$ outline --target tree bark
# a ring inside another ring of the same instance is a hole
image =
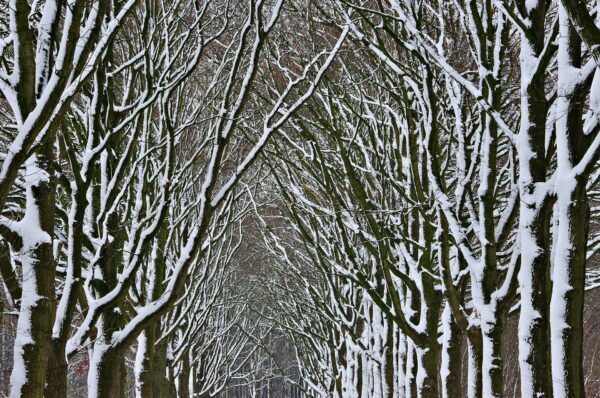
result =
[[[48,362],[48,367],[46,379],[44,398],[62,398],[68,396],[68,364],[65,349],[65,345],[53,339],[51,346],[50,356]]]
[[[152,368],[153,398],[165,398],[176,397],[176,392],[172,389],[170,381],[168,378],[168,369],[167,346],[166,341],[162,341],[155,346],[154,362]]]
[[[180,372],[178,376],[178,387],[177,394],[178,398],[189,398],[190,396],[189,386],[190,378],[190,367],[188,355],[184,355],[181,361],[181,368]]]
[[[93,350],[88,378],[88,396],[91,398],[125,398],[125,388],[126,370],[124,360],[124,354],[123,349],[103,346],[99,346],[100,342]]]
[[[462,332],[453,317],[450,309],[447,305],[443,312],[442,319],[444,331],[443,335],[441,369],[440,374],[442,390],[440,395],[445,398],[461,397],[462,389],[461,383],[462,379],[462,355],[461,348]]]
[[[497,312],[494,316],[494,322],[482,321],[482,388],[484,397],[493,397],[502,398],[504,391],[503,368],[503,340],[502,336],[504,319],[504,315]]]
[[[113,344],[112,335],[119,330],[123,322],[118,301],[115,306],[104,311],[97,321],[97,326],[99,333],[97,341],[93,344],[88,381],[88,394],[93,398],[115,398],[124,397],[125,370],[124,355],[125,347],[121,344]],[[103,271],[102,278],[94,281],[96,289],[103,296],[117,285],[119,267],[122,261],[122,246],[125,241],[124,232],[120,227],[119,216],[117,212],[109,216],[107,225],[110,235],[114,237],[113,241],[107,244],[102,248],[99,263]]]
[[[37,241],[31,242],[32,236],[23,236],[23,246],[17,249],[22,268],[22,294],[14,350],[14,364],[11,376],[11,398],[42,398],[44,391],[54,318],[55,294],[55,264],[53,252],[55,201],[55,181],[52,170],[54,159],[53,141],[49,140],[28,162],[26,184],[26,204],[27,208],[24,219],[32,224],[27,227],[39,228]]]
[[[481,329],[475,327],[468,330],[467,334],[468,354],[468,377],[467,394],[469,398],[479,398],[483,397],[482,373],[483,353],[483,345]]]
[[[520,63],[521,75],[521,129],[519,133],[517,149],[519,153],[519,180],[520,202],[519,233],[521,252],[521,268],[518,276],[520,285],[521,307],[519,323],[519,359],[522,396],[552,397],[552,389],[550,343],[549,309],[551,285],[550,274],[550,234],[551,204],[548,193],[544,191],[547,169],[545,141],[548,107],[546,96],[544,60],[541,56],[546,42],[545,26],[546,14],[546,1],[537,1],[528,6],[522,5],[520,12],[530,23],[527,30],[521,37]],[[542,64],[535,65],[534,60]]]
[[[553,276],[553,282],[551,304],[551,327],[552,369],[554,396],[560,398],[578,398],[585,397],[583,365],[583,311],[585,282],[586,250],[589,226],[589,207],[587,197],[587,186],[588,172],[585,170],[575,173],[574,168],[582,159],[588,148],[590,138],[584,134],[582,125],[584,101],[583,85],[574,79],[573,69],[581,67],[581,40],[570,21],[564,8],[560,5],[559,14],[560,22],[558,64],[557,114],[561,114],[562,118],[557,118],[557,187],[557,203],[558,219]]]
[[[154,327],[153,325],[145,329],[145,330],[138,338],[138,343],[136,357],[136,371],[135,375],[136,383],[136,397],[145,398],[153,398],[153,386],[154,382],[153,377],[154,351],[155,338],[154,331]]]
[[[384,373],[386,397],[388,398],[392,398],[397,395],[394,390],[395,382],[394,383],[396,372],[395,374],[394,359],[394,348],[395,344],[394,337],[394,323],[386,319],[384,321],[386,324],[386,337],[384,349],[384,359],[385,363],[384,368]],[[357,393],[360,394],[360,391]]]
[[[427,301],[426,323],[427,335],[423,345],[419,347],[420,355],[420,368],[417,375],[421,384],[419,387],[419,397],[438,397],[440,393],[438,378],[440,355],[440,346],[438,342],[438,327],[440,318],[441,298],[441,293],[435,289],[435,281],[429,276],[423,275],[423,288],[424,290],[422,300]]]

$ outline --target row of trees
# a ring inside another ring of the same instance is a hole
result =
[[[0,113],[2,132],[0,178],[0,270],[7,297],[3,316],[16,320],[10,388],[10,397],[68,397],[68,369],[78,354],[88,355],[87,395],[94,397],[124,397],[129,354],[134,349],[136,394],[143,397],[212,396],[226,386],[253,357],[252,339],[268,335],[262,324],[242,314],[249,312],[236,299],[243,291],[235,286],[237,265],[232,260],[243,235],[240,228],[250,208],[247,190],[238,188],[242,179],[253,180],[248,171],[272,136],[310,96],[336,54],[348,31],[296,51],[285,44],[291,28],[280,21],[305,11],[305,4],[255,0],[158,1],[152,0],[111,1],[59,0],[33,1],[12,0],[0,12]]]
[[[600,168],[600,3],[573,0],[359,1],[208,0],[158,1],[12,0],[0,13],[0,162],[0,273],[6,296],[2,317],[15,322],[10,397],[63,397],[69,394],[69,366],[87,354],[87,394],[94,397],[124,397],[131,360],[136,396],[149,397],[270,394],[272,382],[286,380],[292,396],[504,397],[508,318],[518,317],[519,393],[523,397],[584,397],[584,292],[598,286],[594,260],[600,245],[595,219]]]
[[[505,397],[505,326],[510,316],[518,317],[519,397],[582,397],[586,395],[583,347],[585,290],[595,286],[594,258],[597,252],[596,195],[599,178],[600,128],[599,3],[564,1],[389,1],[355,2],[342,0],[323,6],[331,29],[351,28],[350,41],[338,58],[339,67],[323,83],[301,113],[295,115],[282,133],[284,138],[273,145],[268,160],[281,196],[278,218],[263,215],[266,245],[281,266],[294,271],[294,295],[282,292],[296,304],[282,309],[279,324],[297,340],[304,375],[323,396]],[[462,391],[462,378],[468,378],[468,391]],[[301,316],[310,307],[311,315]]]

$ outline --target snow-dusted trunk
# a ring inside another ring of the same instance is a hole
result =
[[[102,339],[95,343],[91,354],[88,377],[88,398],[118,398],[125,397],[125,382],[126,370],[124,360],[124,353],[122,349],[106,345]]]
[[[168,359],[168,348],[166,340],[161,340],[155,347],[152,368],[152,389],[153,397],[157,398],[160,397],[175,397],[175,392],[168,377],[169,360]]]
[[[583,88],[577,72],[581,65],[581,41],[569,20],[565,11],[561,6],[559,12],[560,24],[558,66],[557,115],[562,115],[556,121],[557,148],[557,233],[553,267],[553,281],[551,305],[551,329],[552,371],[554,396],[560,398],[576,398],[585,396],[584,385],[582,345],[583,341],[583,313],[586,253],[589,218],[589,208],[586,191],[587,171],[573,169],[582,160],[588,145],[588,138],[583,134],[582,117],[583,101],[581,100]]]
[[[168,365],[167,352],[167,341],[163,340],[157,343],[157,336],[159,336],[159,330],[157,324],[149,327],[138,337],[138,344],[136,358],[135,376],[136,388],[136,397],[141,398],[148,398],[171,397],[175,395],[167,378],[167,369]]]
[[[552,367],[555,397],[585,397],[584,384],[583,359],[583,313],[585,284],[586,246],[588,238],[589,208],[585,187],[585,182],[580,179],[573,179],[569,181],[563,181],[561,191],[558,196],[559,227],[553,276],[554,281],[551,306],[552,326]],[[569,185],[569,189],[564,188]]]
[[[154,327],[150,326],[143,331],[138,337],[137,341],[136,362],[134,374],[135,378],[136,398],[153,398],[153,374],[155,334],[154,333]]]
[[[405,363],[405,368],[404,372],[406,377],[405,380],[405,397],[410,398],[415,398],[418,396],[417,389],[417,379],[418,361],[417,354],[415,350],[415,345],[411,340],[407,338],[406,347],[407,345],[407,359]]]
[[[479,203],[479,217],[481,228],[479,240],[481,244],[481,271],[474,272],[472,278],[472,287],[476,292],[479,314],[481,318],[482,346],[483,359],[482,368],[482,384],[484,397],[502,397],[504,392],[503,377],[502,343],[503,331],[503,312],[502,305],[495,296],[499,280],[495,219],[495,211],[496,197],[495,188],[497,180],[496,170],[497,166],[498,134],[496,123],[488,118],[487,114],[482,114],[482,118],[485,122],[483,127],[480,160],[480,185],[478,189]],[[495,86],[495,81],[491,77],[486,79],[486,88],[488,86],[490,102],[499,107],[499,93]]]
[[[138,344],[137,348],[135,372],[136,397],[141,398],[154,398],[161,390],[160,384],[164,377],[164,375],[161,379],[159,371],[166,372],[164,368],[160,366],[161,362],[166,364],[166,339],[157,345],[157,341],[160,336],[161,324],[160,317],[158,320],[151,322],[139,336],[137,340]],[[152,271],[149,276],[148,287],[148,298],[152,300],[157,300],[163,292],[163,284],[165,277],[165,256],[162,248],[166,246],[166,227],[159,232],[156,243],[154,244],[151,256],[151,263]]]
[[[415,398],[439,397],[438,373],[439,351],[437,344],[434,346],[429,344],[427,348],[415,346],[414,364],[411,371],[415,373],[410,385],[410,397]]]
[[[363,382],[364,371],[363,362],[363,357],[362,353],[358,352],[355,355],[356,359],[355,378],[355,390],[357,394],[357,398],[362,398]]]
[[[427,275],[422,279],[423,290],[419,301],[408,293],[405,302],[410,303],[412,310],[411,323],[416,324],[421,323],[425,329],[424,333],[415,335],[416,340],[406,337],[406,353],[404,359],[404,369],[397,371],[403,374],[404,387],[404,396],[409,397],[438,397],[440,392],[439,380],[440,346],[438,342],[438,326],[440,318],[441,294],[436,288],[434,279]],[[428,304],[421,307],[420,300]],[[419,317],[426,317],[420,321]]]
[[[190,367],[189,356],[186,354],[184,354],[180,365],[180,369],[179,373],[177,377],[178,381],[177,396],[179,398],[190,398],[190,391],[189,387],[191,370]]]
[[[482,375],[483,353],[481,328],[474,327],[469,330],[467,336],[468,360],[467,368],[468,370],[467,378],[468,382],[467,389],[467,396],[470,398],[479,398],[483,397]]]
[[[405,397],[410,398],[415,398],[419,396],[419,386],[418,373],[420,368],[419,357],[416,344],[412,339],[407,336],[405,338],[405,359],[403,372],[405,377],[404,383]],[[418,302],[412,295],[409,289],[405,289],[405,305],[408,306],[409,304],[412,311],[411,322],[416,325],[418,318]]]
[[[110,345],[110,336],[117,330],[119,324],[122,322],[120,314],[112,312],[103,314],[98,321],[99,336],[98,340],[94,343],[91,351],[90,366],[88,377],[88,396],[91,398],[118,398],[125,397],[126,367],[125,362],[125,348],[121,345]]]
[[[335,381],[335,385],[334,389],[336,393],[336,396],[343,397],[344,395],[344,379],[343,381],[344,372],[347,366],[347,357],[346,359],[347,351],[347,344],[343,336],[338,333],[338,339],[341,339],[341,343],[337,346],[339,347],[333,348],[337,351],[335,357],[333,358],[337,358],[339,367],[337,370]]]
[[[600,22],[597,16],[598,2],[594,8],[593,1],[566,0],[562,0],[561,4],[565,9],[570,19],[575,26],[578,34],[588,48],[598,67],[600,67],[600,28],[598,24]]]
[[[452,315],[450,308],[447,303],[441,317],[442,333],[441,362],[440,366],[441,394],[443,398],[461,397],[462,390],[461,386],[462,376],[462,361],[461,342],[462,332]]]
[[[392,321],[386,319],[384,320],[386,335],[384,349],[384,379],[385,383],[384,385],[385,397],[390,398],[394,398],[396,395],[394,391],[395,383],[394,384],[395,376],[395,370],[394,351],[395,343],[394,339],[395,335],[394,330],[394,325]]]
[[[545,203],[540,207],[536,198],[536,193],[540,189],[534,187],[535,183],[521,183],[521,205],[519,225],[522,251],[519,278],[521,305],[519,324],[519,358],[522,396],[533,396],[548,397],[552,396],[550,365],[550,350],[548,350],[550,338],[549,315],[550,285],[549,236],[549,209],[552,205],[544,198]]]
[[[396,351],[395,355],[396,359],[395,365],[396,373],[396,380],[395,389],[397,393],[397,397],[401,398],[405,398],[406,389],[405,385],[406,379],[406,373],[405,375],[407,353],[406,340],[407,340],[405,334],[404,336],[398,328],[396,331]]]
[[[438,211],[438,217],[440,225],[436,238],[439,242],[438,255],[439,269],[444,286],[445,303],[441,318],[441,361],[440,365],[441,397],[446,398],[458,396],[462,393],[462,382],[463,368],[461,346],[463,338],[463,333],[468,332],[469,327],[467,318],[460,307],[461,298],[458,290],[455,285],[450,262],[450,244],[447,221],[442,211]],[[457,258],[456,265],[462,262]]]
[[[430,397],[438,397],[440,393],[439,381],[440,346],[438,342],[438,327],[440,318],[441,300],[440,292],[436,289],[435,282],[430,276],[424,274],[424,291],[422,299],[427,303],[426,320],[426,329],[427,327],[425,342],[421,345],[417,351],[419,355],[419,368],[417,374],[417,387],[419,392],[418,396],[423,398]]]
[[[17,223],[17,231],[20,236],[19,248],[13,245],[13,250],[17,251],[17,258],[22,268],[22,293],[14,347],[14,363],[11,375],[11,398],[34,398],[43,397],[53,320],[55,295],[54,288],[55,266],[53,254],[54,211],[55,207],[54,198],[54,183],[49,172],[52,168],[53,160],[53,146],[52,142],[43,145],[38,155],[34,155],[28,160],[26,170],[26,210],[23,219]]]
[[[394,380],[393,335],[393,321],[386,318],[378,307],[374,306],[371,308],[372,316],[369,321],[370,327],[368,328],[369,332],[367,338],[371,343],[370,350],[377,354],[381,361],[377,361],[369,360],[369,366],[373,369],[371,370],[373,384],[369,395],[373,395],[385,397],[393,397]],[[344,395],[348,395],[351,392],[347,390]]]
[[[361,398],[363,395],[364,379],[366,371],[364,364],[366,362],[364,359],[365,356],[363,351],[358,350],[354,350],[353,354],[354,364],[353,368],[353,372],[354,380],[353,378],[354,385],[353,387],[356,394],[357,398]],[[359,317],[354,325],[354,335],[359,339],[364,339],[366,321],[363,317]]]
[[[56,398],[67,397],[68,387],[68,365],[64,342],[53,340],[51,344],[51,348],[48,361],[46,382],[44,396],[46,398]]]
[[[503,341],[502,336],[504,320],[505,315],[500,311],[494,311],[491,319],[482,320],[482,366],[481,370],[482,374],[482,385],[483,397],[503,397],[504,388],[503,371]]]
[[[70,332],[78,296],[84,294],[81,289],[81,269],[83,257],[83,232],[84,216],[87,203],[84,190],[73,184],[72,201],[69,217],[67,276],[62,292],[62,296],[57,307],[55,323],[53,327],[50,357],[48,361],[47,377],[44,396],[48,398],[59,398],[67,396],[68,380],[68,365],[66,351],[66,347]]]
[[[125,372],[124,349],[123,344],[112,344],[112,334],[120,330],[123,321],[123,317],[120,311],[119,303],[114,307],[106,310],[102,313],[97,322],[98,334],[98,340],[93,344],[90,362],[90,369],[88,377],[88,386],[89,396],[94,398],[123,397],[124,393]],[[115,212],[108,219],[107,226],[109,233],[114,239],[102,248],[99,262],[102,276],[94,281],[98,293],[102,295],[116,286],[118,279],[119,266],[122,262],[123,251],[124,233],[120,225],[119,214]]]
[[[550,231],[551,205],[545,184],[547,167],[545,151],[546,119],[548,111],[545,88],[545,66],[551,57],[544,56],[546,1],[533,1],[521,11],[530,23],[521,38],[520,60],[521,78],[521,119],[517,147],[519,158],[519,188],[520,194],[519,233],[521,252],[521,266],[518,278],[520,287],[519,358],[522,396],[551,397],[552,393],[549,344],[550,340],[549,315],[550,287]]]
[[[419,317],[425,317],[425,319],[413,319],[414,324],[420,323],[426,327],[419,341],[415,341],[418,358],[417,385],[417,397],[438,397],[440,393],[439,378],[440,348],[438,341],[438,330],[442,305],[442,295],[438,285],[438,279],[433,276],[436,258],[430,245],[426,250],[419,252],[415,250],[413,254],[413,258],[419,258],[423,268],[420,284],[420,296],[412,305]],[[416,200],[422,200],[426,193],[425,187],[429,186],[429,167],[439,167],[436,160],[434,165],[429,165],[426,151],[415,151],[418,155],[413,155],[411,160],[413,173],[419,172],[414,176],[414,196]],[[414,211],[411,235],[415,241],[421,241],[426,246],[435,240],[436,231],[427,217],[421,223],[419,211]],[[432,92],[431,85],[433,81],[429,72],[427,79],[428,91]],[[412,140],[408,145],[414,145],[418,143]],[[435,130],[437,126],[433,125],[431,130]]]

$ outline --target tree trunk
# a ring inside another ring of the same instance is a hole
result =
[[[124,353],[125,349],[122,344],[112,345],[112,334],[120,330],[123,320],[118,301],[115,306],[104,311],[97,321],[98,337],[97,341],[93,344],[88,379],[88,396],[95,398],[115,398],[124,397],[125,375]],[[122,245],[126,240],[119,219],[119,215],[116,211],[108,217],[107,227],[110,235],[114,237],[113,241],[107,244],[102,248],[99,263],[103,271],[102,278],[94,280],[96,290],[103,296],[117,285],[119,267],[122,261]]]
[[[173,365],[172,360],[168,360],[167,364],[167,368],[168,392],[165,396],[167,397],[171,397],[176,398],[177,396],[177,391],[176,380],[174,364]]]
[[[175,397],[176,393],[171,387],[170,381],[167,376],[168,372],[167,345],[166,341],[162,341],[155,346],[155,350],[152,368],[153,398],[168,398]]]
[[[440,311],[442,303],[441,296],[441,292],[436,289],[435,284],[438,282],[428,275],[423,275],[423,294],[422,299],[427,303],[426,320],[426,340],[423,345],[419,347],[420,357],[420,366],[418,371],[419,387],[420,397],[439,397],[440,392],[439,387],[438,377],[440,357],[440,346],[438,342],[438,332],[440,317]]]
[[[491,321],[486,321],[482,320],[482,385],[483,397],[489,397],[502,398],[504,391],[503,368],[503,340],[502,336],[504,319],[504,315],[500,311],[496,311]]]
[[[44,398],[66,398],[68,393],[68,364],[65,351],[65,345],[61,341],[53,340],[52,343],[50,356],[48,361],[48,365]]]
[[[521,296],[519,327],[519,359],[522,396],[552,397],[552,390],[550,344],[549,308],[551,284],[550,277],[550,231],[551,205],[548,193],[544,191],[547,171],[545,140],[546,134],[546,121],[548,110],[544,73],[535,73],[546,41],[545,34],[546,2],[539,0],[524,8],[522,12],[530,22],[528,29],[522,36],[520,53],[521,85],[521,129],[518,136],[520,209],[519,214],[519,233],[521,252],[521,268],[518,276]]]
[[[417,398],[417,372],[418,362],[417,355],[414,344],[411,340],[407,338],[407,359],[405,365],[406,368],[405,373],[405,394],[406,398]]]
[[[467,334],[468,352],[468,377],[467,396],[470,398],[482,398],[483,396],[482,376],[483,356],[483,344],[481,330],[475,327],[470,328]]]
[[[583,316],[585,281],[586,250],[589,220],[589,208],[585,191],[585,183],[578,185],[574,191],[559,192],[559,224],[567,224],[560,225],[554,274],[554,288],[552,298],[553,315],[552,335],[553,369],[555,381],[555,397],[563,397],[576,398],[585,396],[583,364]]]
[[[56,317],[51,345],[51,351],[48,366],[44,398],[60,398],[67,397],[68,389],[68,364],[66,356],[66,345],[68,341],[76,305],[78,294],[84,295],[81,286],[81,269],[83,254],[83,230],[84,218],[87,201],[83,190],[76,190],[72,196],[73,200],[69,215],[69,242],[70,248],[67,260],[71,275],[67,276],[67,280],[64,285],[60,301],[57,305]]]
[[[385,319],[383,320],[386,324],[386,339],[384,349],[384,361],[385,395],[388,398],[392,398],[397,395],[394,390],[395,382],[394,354],[394,348],[395,344],[394,337],[394,323]]]
[[[439,357],[439,346],[437,343],[437,333],[434,337],[436,341],[432,344],[430,344],[428,348],[422,351],[420,357],[420,365],[417,373],[418,383],[417,381],[418,391],[417,397],[422,398],[435,397],[439,397],[438,371]]]
[[[362,353],[358,352],[356,354],[356,384],[355,386],[357,394],[357,398],[361,398],[362,396],[363,382],[363,374]]]
[[[462,378],[461,330],[452,316],[450,307],[447,304],[442,315],[443,331],[442,342],[441,367],[440,374],[442,389],[441,397],[445,398],[461,397],[462,388],[461,384]]]
[[[92,353],[92,357],[90,361],[90,367],[88,377],[88,398],[125,398],[125,388],[126,372],[124,360],[124,353],[121,349],[108,347],[102,343],[96,343]]]
[[[160,319],[151,323],[138,338],[138,352],[136,357],[136,361],[139,365],[136,370],[136,393],[138,397],[145,398],[152,398],[163,389],[159,385],[164,379],[166,372],[166,343],[161,343],[159,348],[155,348],[157,337],[160,336],[161,324]],[[163,248],[166,244],[166,228],[162,228],[157,237],[157,242],[153,247],[153,252],[151,256],[153,258],[155,270],[153,276],[151,288],[148,293],[151,300],[157,300],[163,292],[163,286],[165,271],[165,261]],[[158,373],[162,371],[162,375]]]
[[[144,330],[137,339],[138,344],[137,348],[136,357],[135,382],[136,388],[136,397],[143,398],[153,398],[153,386],[154,382],[153,377],[154,351],[155,340],[154,337],[154,326],[152,325]]]
[[[189,359],[187,354],[185,354],[182,359],[181,364],[181,369],[178,378],[178,387],[177,394],[178,398],[190,398],[189,380],[190,382],[190,368]]]
[[[582,86],[576,83],[576,75],[571,71],[581,66],[581,41],[561,5],[559,10],[560,26],[559,35],[557,113],[563,116],[557,119],[557,187],[557,201],[558,221],[553,274],[553,286],[551,302],[551,329],[552,369],[554,396],[558,398],[579,398],[585,396],[583,366],[583,311],[585,280],[586,252],[589,224],[589,208],[586,189],[588,176],[585,170],[575,174],[573,167],[580,162],[589,146],[589,138],[583,132],[582,119],[583,113]]]
[[[23,221],[28,224],[27,236],[23,236],[20,248],[13,247],[21,264],[22,270],[22,294],[14,347],[14,364],[11,376],[11,398],[42,398],[44,391],[48,359],[51,348],[51,336],[54,319],[55,283],[55,263],[53,255],[54,218],[55,208],[55,183],[51,173],[53,162],[53,142],[49,139],[50,143],[45,144],[37,155],[33,155],[27,162],[26,175],[26,210]]]

